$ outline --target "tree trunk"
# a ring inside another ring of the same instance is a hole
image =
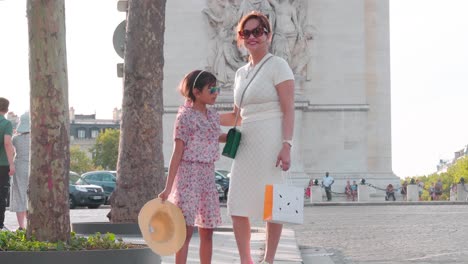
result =
[[[164,186],[164,163],[162,149],[162,138],[163,92],[163,76],[164,56],[163,52],[165,19],[165,0],[129,0],[126,31],[126,42],[124,60],[124,89],[119,154],[117,166],[117,184],[111,198],[111,223],[136,223],[139,211],[148,200],[153,199]]]
[[[27,0],[27,8],[29,35],[30,99],[31,125],[31,153],[29,187],[28,191],[29,201],[27,235],[32,235],[42,241],[69,241],[70,235],[70,223],[68,198],[69,148],[68,84],[67,73],[65,30],[65,13],[64,0]]]

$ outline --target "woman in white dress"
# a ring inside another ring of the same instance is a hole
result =
[[[272,33],[270,24],[266,16],[258,12],[253,12],[243,17],[238,25],[238,44],[243,46],[248,50],[250,57],[249,63],[238,70],[235,75],[234,92],[234,108],[232,112],[221,115],[221,124],[225,126],[233,126],[240,108],[240,114],[238,121],[242,134],[241,142],[231,169],[231,178],[228,199],[228,213],[232,219],[235,236],[242,264],[248,264],[253,263],[250,250],[250,218],[263,219],[263,205],[265,184],[283,183],[282,171],[287,171],[291,163],[291,152],[294,121],[294,75],[287,62],[283,59],[273,55],[268,52],[270,46]],[[267,239],[263,263],[273,263],[274,258],[282,230],[282,224],[266,223]],[[248,86],[241,104],[242,95],[247,84],[253,77],[252,83]]]

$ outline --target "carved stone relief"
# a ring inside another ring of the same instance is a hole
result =
[[[273,28],[273,35],[270,52],[287,60],[296,76],[304,80],[307,73],[306,69],[311,58],[311,45],[315,30],[312,25],[308,25],[306,20],[307,4],[307,0],[207,0],[207,7],[202,12],[206,17],[212,30],[211,39],[212,49],[211,54],[208,59],[206,68],[215,74],[219,81],[220,85],[228,90],[232,89],[233,80],[236,70],[247,62],[247,54],[245,50],[237,47],[236,38],[237,34],[236,29],[237,24],[241,17],[250,12],[255,10],[263,13],[268,16]]]

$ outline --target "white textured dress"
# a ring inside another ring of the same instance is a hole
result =
[[[287,80],[294,80],[294,75],[287,62],[280,57],[274,56],[265,63],[246,90],[241,107],[242,124],[240,128],[242,135],[238,151],[232,165],[230,185],[227,204],[229,215],[250,217],[254,219],[263,219],[263,206],[265,185],[284,182],[280,167],[275,167],[278,154],[282,147],[282,113],[277,92],[275,85]],[[252,70],[248,63],[236,72],[234,87],[234,103],[239,106],[243,90],[260,66],[272,54],[267,54]]]

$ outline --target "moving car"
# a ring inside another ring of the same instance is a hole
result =
[[[103,189],[99,186],[95,185],[75,185],[74,183],[80,178],[79,174],[74,172],[70,171],[69,176],[69,203],[70,209],[74,209],[77,206],[86,206],[91,209],[99,208],[105,201],[105,197]]]
[[[116,171],[90,171],[92,172],[87,172],[81,175],[81,176],[76,182],[77,185],[82,185],[91,184],[100,186],[104,190],[105,196],[105,204],[108,204],[110,195],[114,190],[116,186]]]

